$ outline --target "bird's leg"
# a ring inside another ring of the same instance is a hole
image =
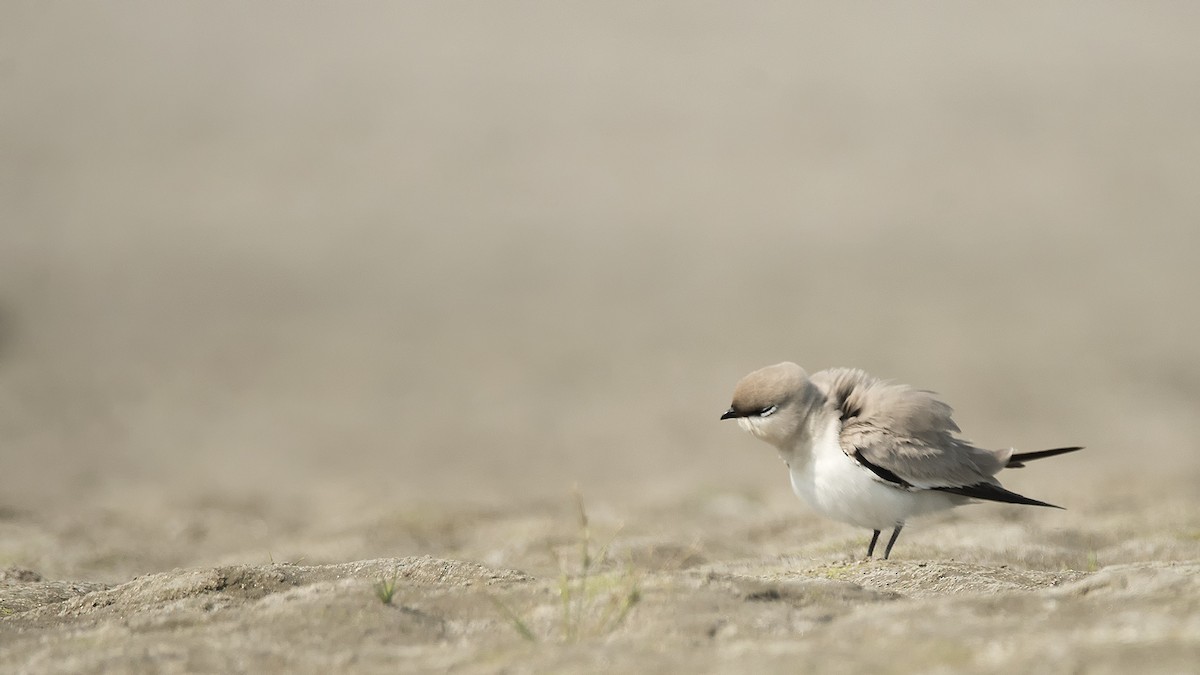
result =
[[[889,540],[884,553],[883,559],[887,560],[894,545],[904,525],[897,525],[895,528]]]
[[[873,556],[873,552],[874,550],[881,532],[880,530],[874,530],[872,538],[869,545],[867,554],[866,558],[869,559]]]

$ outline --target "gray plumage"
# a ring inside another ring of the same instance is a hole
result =
[[[1007,464],[1013,450],[986,450],[956,436],[960,429],[952,418],[953,409],[932,392],[883,381],[857,369],[833,368],[814,373],[810,379],[826,397],[826,405],[842,418],[840,440],[844,451],[853,458],[858,452],[867,461],[894,474],[913,486],[920,488],[954,487],[996,482],[994,476]]]
[[[857,369],[833,368],[808,375],[798,364],[786,362],[754,371],[737,382],[731,406],[720,419],[735,419],[743,429],[776,447],[788,467],[793,491],[825,516],[874,530],[867,557],[871,556],[882,529],[894,529],[883,554],[886,559],[907,519],[977,500],[984,500],[1049,507],[1054,506],[1004,489],[995,476],[1001,469],[1023,467],[1025,462],[1079,450],[1073,447],[1015,454],[1011,448],[995,450],[981,448],[959,436],[960,430],[952,417],[953,409],[932,392],[883,381]]]

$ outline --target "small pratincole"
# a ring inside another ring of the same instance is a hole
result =
[[[1022,467],[1028,461],[1076,451],[1082,447],[1068,447],[1025,453],[980,448],[954,435],[961,430],[952,419],[952,408],[931,392],[882,381],[858,369],[832,368],[809,375],[796,363],[786,362],[757,370],[744,377],[735,388],[732,404],[720,419],[736,419],[741,428],[776,447],[789,470],[793,490],[823,516],[873,530],[866,556],[871,558],[882,530],[893,529],[882,558],[887,559],[904,525],[910,518],[981,500],[1060,508],[1004,489],[995,476],[1001,469]]]

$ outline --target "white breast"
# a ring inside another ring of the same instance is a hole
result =
[[[796,448],[789,460],[790,477],[794,492],[821,514],[832,519],[876,530],[889,529],[903,524],[911,517],[955,506],[957,501],[947,493],[923,490],[912,492],[883,483],[868,469],[845,454],[839,442],[840,421],[835,419],[814,437],[809,448]]]

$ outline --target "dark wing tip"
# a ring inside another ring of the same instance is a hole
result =
[[[855,448],[855,452],[853,458],[879,478],[886,482],[905,489],[910,489],[914,486],[893,472],[870,462],[863,457],[861,449]]]
[[[954,487],[934,487],[935,490],[982,500],[1063,509],[1062,507],[1023,496],[1005,489],[998,485],[990,483],[978,483],[973,485]]]
[[[1011,456],[1005,468],[1019,468],[1024,466],[1026,462],[1082,450],[1084,446],[1073,446],[1032,452],[1022,453],[1016,453]]]

